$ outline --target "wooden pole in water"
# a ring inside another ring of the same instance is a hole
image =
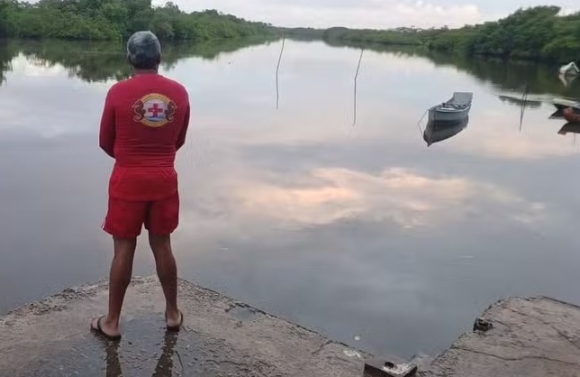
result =
[[[522,130],[523,124],[523,120],[526,104],[528,93],[529,86],[527,82],[526,83],[526,87],[525,85],[524,92],[522,98],[522,107],[520,117],[520,125],[519,132],[523,131]]]
[[[285,45],[285,36],[283,36],[281,49],[280,52],[276,70],[276,109],[280,108],[279,107],[279,71],[282,57]]]
[[[353,127],[356,123],[357,115],[357,81],[361,65],[363,55],[364,51],[364,47],[361,51],[354,79],[354,101],[353,122]]]

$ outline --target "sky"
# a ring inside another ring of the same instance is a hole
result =
[[[553,0],[549,3],[545,0],[472,0],[465,1],[439,0],[242,0],[172,0],[182,9],[188,11],[214,9],[252,20],[268,22],[278,26],[298,26],[321,27],[343,26],[355,28],[387,28],[403,26],[411,26],[427,28],[433,26],[437,27],[446,25],[454,27],[496,19],[506,16],[521,7],[544,5],[556,5],[561,7],[565,13],[580,10],[580,2],[576,0]],[[166,0],[152,0],[155,5],[163,5]]]

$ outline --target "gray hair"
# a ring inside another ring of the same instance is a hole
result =
[[[137,31],[129,39],[127,43],[127,56],[131,65],[138,69],[153,69],[157,67],[160,61],[161,53],[161,46],[159,41],[155,34],[150,31]]]

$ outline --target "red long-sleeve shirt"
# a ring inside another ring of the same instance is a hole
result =
[[[184,145],[190,117],[190,107],[188,93],[181,84],[157,74],[139,74],[132,78],[117,83],[111,87],[107,95],[101,121],[99,143],[101,148],[116,161],[109,183],[109,196],[119,199],[152,201],[165,198],[174,194],[177,190],[177,174],[174,168],[176,151]]]

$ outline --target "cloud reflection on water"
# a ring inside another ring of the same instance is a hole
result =
[[[248,218],[287,223],[291,227],[297,224],[301,226],[312,226],[328,224],[345,219],[362,219],[379,222],[389,221],[407,229],[428,226],[442,227],[452,225],[456,225],[467,217],[487,211],[493,211],[495,216],[532,222],[541,219],[545,206],[541,203],[531,203],[505,189],[459,177],[430,177],[402,168],[389,168],[376,175],[339,168],[313,170],[309,173],[312,180],[319,183],[302,187],[288,187],[270,184],[263,182],[238,183],[236,192],[231,193],[240,201],[241,209]]]

